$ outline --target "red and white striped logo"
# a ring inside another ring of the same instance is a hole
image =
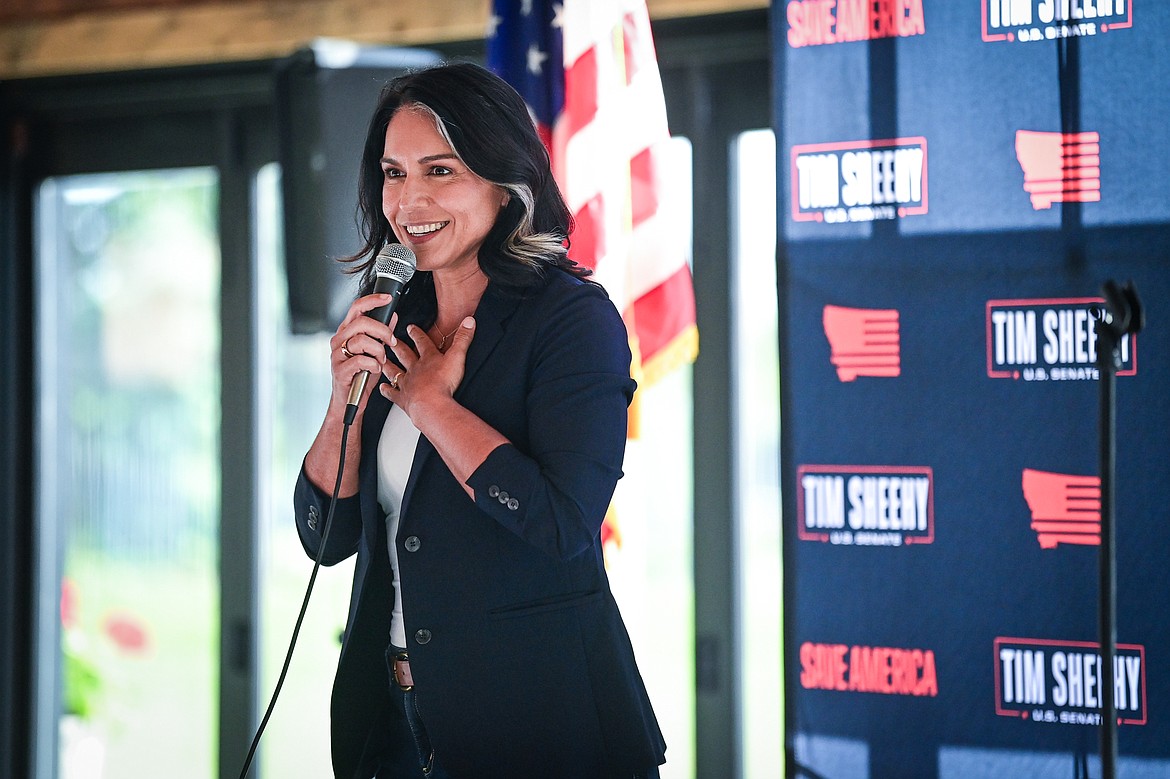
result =
[[[862,309],[826,305],[823,310],[822,323],[830,348],[830,362],[835,366],[840,382],[850,382],[859,377],[896,377],[900,375],[900,348],[899,311],[892,309]]]
[[[1031,527],[1036,533],[1041,549],[1052,549],[1061,544],[1086,545],[1100,545],[1101,521],[1101,501],[1100,478],[1096,476],[1085,476],[1042,471],[1024,468],[1022,476],[1022,491],[1031,513]]]
[[[1054,202],[1098,202],[1101,198],[1100,138],[1098,132],[1063,133],[1019,130],[1016,134],[1015,143],[1016,155],[1024,176],[1024,189],[1029,195],[1034,210],[1050,209]]]

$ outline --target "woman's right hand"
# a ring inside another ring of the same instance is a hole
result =
[[[388,358],[386,346],[390,341],[398,314],[393,314],[388,325],[366,315],[370,311],[388,304],[393,296],[386,294],[372,294],[358,298],[350,307],[345,317],[330,340],[330,362],[332,377],[331,411],[343,411],[347,403],[351,387],[358,373],[368,370],[370,377],[359,401],[358,414],[363,412],[370,394],[377,384]]]

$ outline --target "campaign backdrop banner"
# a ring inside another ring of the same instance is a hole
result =
[[[1170,777],[1170,310],[1170,54],[1170,3],[1153,0],[778,0],[773,5],[779,248],[787,775],[838,778],[1098,777],[1104,664],[1112,663],[1121,777]],[[1116,388],[1117,643],[1114,658],[1099,655],[1098,577],[1101,537],[1100,392],[1095,322],[1105,307],[1101,289],[1108,280],[1133,283],[1146,313],[1146,328],[1120,343]]]

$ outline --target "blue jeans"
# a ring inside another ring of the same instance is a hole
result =
[[[377,774],[378,779],[448,779],[448,775],[437,762],[417,705],[417,695],[413,689],[404,691],[394,682],[393,667],[394,656],[401,650],[389,646],[386,653],[391,709],[391,739],[393,747],[386,756]]]
[[[417,707],[417,694],[411,690],[403,692],[403,701],[406,717],[417,752],[420,767],[423,775],[429,779],[446,779],[447,775],[435,760],[435,755]]]

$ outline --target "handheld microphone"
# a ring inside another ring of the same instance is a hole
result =
[[[415,273],[417,261],[415,253],[401,243],[391,243],[382,248],[375,261],[375,270],[376,278],[372,293],[386,293],[392,296],[388,303],[367,313],[372,318],[376,319],[384,324],[388,324],[400,298],[402,289]],[[370,376],[370,372],[363,370],[355,376],[347,399],[346,424],[351,423],[356,414],[357,407]]]

